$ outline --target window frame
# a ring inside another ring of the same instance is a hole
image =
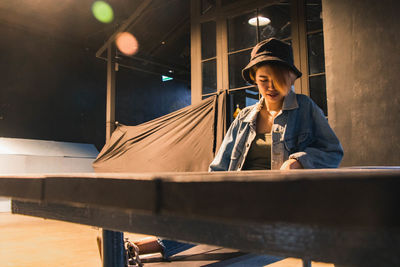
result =
[[[282,2],[278,0],[240,0],[225,6],[221,6],[222,0],[216,0],[216,7],[205,14],[201,15],[201,0],[191,0],[191,76],[192,104],[197,103],[205,96],[202,95],[201,50],[201,23],[213,20],[216,22],[216,55],[217,77],[217,92],[209,95],[216,94],[223,90],[235,91],[236,90],[243,90],[252,86],[247,86],[239,88],[233,88],[229,89],[229,74],[228,57],[232,52],[228,52],[228,38],[227,19],[245,14],[254,10],[264,8]],[[310,95],[309,86],[308,59],[307,34],[305,10],[305,0],[290,0],[291,29],[291,39],[295,64],[303,74],[301,78],[297,79],[295,83],[295,92]]]

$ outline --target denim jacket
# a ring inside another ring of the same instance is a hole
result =
[[[295,94],[291,89],[289,93],[284,99],[282,109],[275,118],[272,127],[271,134],[272,138],[271,155],[271,169],[279,170],[282,164],[288,159],[295,159],[299,161],[305,169],[322,168],[337,168],[343,156],[343,149],[338,139],[328,123],[322,111],[309,97],[299,94]],[[256,120],[263,98],[259,103],[249,107],[244,108],[238,115],[228,130],[218,152],[209,167],[209,171],[240,171],[244,164],[248,152],[252,142],[256,135]]]

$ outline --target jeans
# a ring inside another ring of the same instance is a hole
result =
[[[184,243],[172,240],[162,239],[158,239],[158,243],[163,247],[163,251],[162,254],[164,259],[167,259],[172,256],[181,252],[189,249],[195,246],[194,244]]]

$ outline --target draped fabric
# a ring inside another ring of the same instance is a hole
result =
[[[118,125],[111,137],[99,154],[93,165],[95,172],[181,172],[206,171],[222,141],[226,130],[226,93],[224,92],[218,95],[210,97],[195,105],[189,106],[151,121],[135,126]]]

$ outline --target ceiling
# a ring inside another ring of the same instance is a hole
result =
[[[54,38],[83,47],[88,50],[98,51],[106,42],[135,12],[143,4],[144,0],[107,0],[114,12],[114,19],[111,23],[105,24],[96,20],[92,14],[91,7],[95,0],[1,0],[0,5],[0,24],[5,24]],[[134,18],[126,29],[136,37],[139,43],[139,52],[133,56],[129,57],[117,53],[117,59],[122,65],[129,66],[137,70],[162,74],[167,73],[185,80],[189,80],[190,64],[190,0],[146,0],[149,4],[138,14]]]

